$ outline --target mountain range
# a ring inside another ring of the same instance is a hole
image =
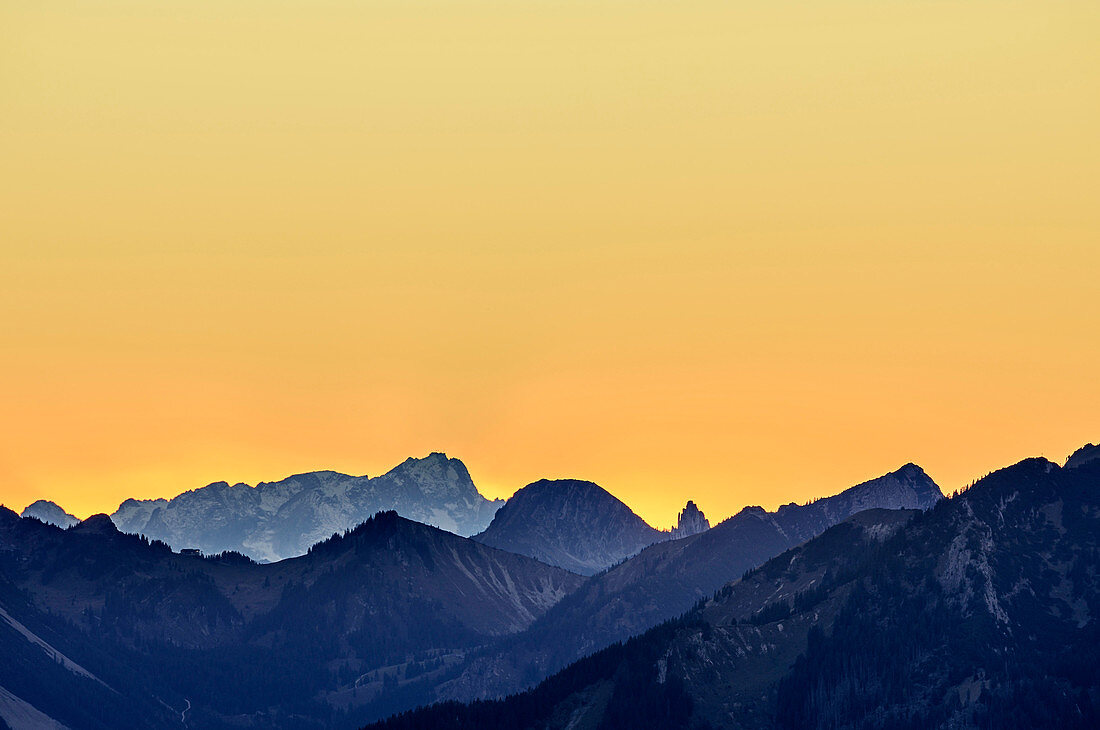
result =
[[[1100,562],[1100,460],[1071,460],[1064,468],[1043,459],[1029,459],[981,479],[968,490],[923,512],[870,510],[859,513],[706,596],[681,617],[580,660],[526,692],[496,702],[444,703],[379,722],[373,730],[536,728],[548,730],[590,728],[791,728],[1094,728],[1100,726]]]
[[[435,452],[423,459],[409,459],[380,477],[351,476],[331,471],[311,472],[253,486],[218,482],[166,499],[140,500],[127,498],[110,517],[120,530],[162,541],[177,549],[193,548],[208,553],[236,551],[261,561],[275,561],[304,554],[312,544],[357,525],[378,511],[395,510],[404,517],[468,537],[486,528],[503,500],[488,500],[479,493],[462,461]]]
[[[471,659],[461,675],[437,688],[435,699],[471,699],[503,696],[521,689],[577,659],[675,617],[745,571],[814,536],[854,514],[869,508],[904,509],[928,509],[943,497],[939,487],[917,466],[909,463],[898,470],[805,505],[786,504],[773,513],[751,506],[708,530],[685,538],[659,542],[645,549],[636,556],[594,576],[524,632],[509,640],[508,652],[492,651]]]
[[[409,459],[380,478],[354,477],[330,471],[310,472],[254,487],[217,482],[169,499],[125,500],[110,518],[121,531],[164,542],[176,549],[194,549],[209,555],[232,550],[267,563],[303,554],[312,544],[356,525],[377,511],[393,510],[405,517],[474,539],[484,544],[531,557],[582,575],[591,575],[617,563],[656,542],[708,530],[709,523],[693,502],[689,502],[672,532],[653,529],[621,501],[594,483],[576,480],[540,480],[517,491],[509,500],[487,500],[479,493],[462,461],[435,452],[424,459]],[[21,513],[61,527],[68,527],[80,521],[52,502],[40,499]]]
[[[676,540],[646,524],[602,488],[586,482],[540,482],[516,495],[498,534],[521,538],[525,521],[536,538],[522,543],[547,554],[583,529],[598,529],[614,550],[630,551],[640,543],[661,541],[591,579],[400,517],[395,511],[380,512],[357,527],[316,544],[299,557],[261,565],[239,552],[174,551],[162,540],[120,532],[107,515],[96,515],[66,530],[4,511],[0,518],[0,609],[27,632],[0,630],[0,641],[26,656],[28,635],[42,671],[0,676],[0,687],[26,705],[72,727],[96,726],[87,705],[129,718],[104,692],[134,699],[129,705],[155,726],[168,727],[176,721],[155,706],[185,713],[188,726],[346,727],[447,696],[488,696],[533,683],[593,642],[611,642],[616,633],[589,632],[582,622],[603,626],[606,612],[588,610],[588,597],[535,631],[531,629],[558,605],[612,575],[646,573],[626,568],[663,545],[686,544],[723,532],[723,525]],[[916,477],[902,486],[885,476],[878,491],[858,488],[806,507],[814,517],[799,529],[810,531],[856,504],[911,502],[940,494]],[[755,564],[784,549],[786,542],[755,545],[735,541],[729,548],[737,566]],[[677,530],[690,533],[705,527],[706,520],[692,504],[683,511]],[[531,647],[547,639],[567,645],[567,652],[532,658]],[[624,592],[619,605],[628,605],[637,586],[628,580],[621,585],[603,582],[601,592]],[[57,669],[53,658],[63,656],[96,678]],[[519,668],[516,677],[487,681],[494,667],[501,672]],[[633,530],[639,541],[631,544],[619,532]],[[78,684],[71,693],[49,690]],[[85,698],[78,705],[67,702],[69,696]],[[654,596],[668,612],[667,597]],[[637,618],[642,630],[649,614]]]
[[[1072,455],[1063,468],[1036,458],[992,474],[950,499],[913,463],[829,497],[769,512],[752,506],[711,528],[693,502],[686,506],[673,532],[655,530],[595,484],[570,480],[536,482],[518,493],[483,532],[471,540],[384,510],[309,547],[299,557],[260,564],[240,552],[175,551],[162,540],[121,532],[107,515],[96,515],[67,529],[0,508],[0,705],[0,727],[353,728],[388,717],[388,728],[588,728],[1093,727],[1100,700],[1100,674],[1094,654],[1071,649],[1097,643],[1100,460],[1092,445]],[[651,543],[586,577],[514,551],[539,551],[548,559],[606,560],[633,547],[630,535]],[[480,541],[491,532],[513,549],[505,551]]]

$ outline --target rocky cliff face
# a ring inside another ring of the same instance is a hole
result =
[[[55,503],[47,500],[38,500],[24,509],[20,517],[33,517],[49,524],[64,528],[77,524],[80,520],[67,512]]]
[[[618,562],[666,536],[646,523],[625,504],[594,483],[576,480],[540,480],[521,489],[500,509],[487,529],[473,538],[484,544],[537,559],[582,575],[591,575]]]
[[[696,506],[694,502],[689,500],[679,515],[677,525],[670,533],[670,539],[677,539],[694,535],[710,529],[710,524],[701,510]]]
[[[219,482],[182,494],[170,500],[126,500],[111,517],[121,531],[161,540],[178,549],[195,547],[209,554],[233,550],[262,561],[272,561],[303,554],[312,544],[350,528],[381,510],[394,510],[402,516],[467,537],[485,528],[503,500],[489,501],[478,492],[462,462],[437,453],[422,459],[409,459],[380,477],[352,476],[330,471],[312,472],[254,486]]]

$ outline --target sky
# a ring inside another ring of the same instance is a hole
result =
[[[320,468],[378,475],[408,457],[441,450],[464,461],[484,494],[503,497],[539,477],[575,477],[597,481],[654,525],[666,528],[689,497],[715,522],[749,503],[772,507],[828,494],[915,461],[949,493],[994,469],[1035,454],[1059,460],[1100,433],[1100,5],[1093,0],[834,0],[755,2],[732,0],[4,0],[0,23],[0,502],[16,509],[48,497],[79,516],[114,509],[124,498],[168,496],[218,480],[253,483]]]

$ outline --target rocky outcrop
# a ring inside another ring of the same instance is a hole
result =
[[[694,535],[710,529],[710,524],[701,510],[697,507],[693,501],[689,500],[684,509],[679,513],[677,524],[670,534],[671,539],[677,539]]]

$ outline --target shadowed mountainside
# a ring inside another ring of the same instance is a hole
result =
[[[505,700],[442,704],[396,717],[372,727],[378,730],[541,728],[548,730],[587,728],[797,728],[802,729],[851,728],[1092,728],[1100,725],[1100,661],[1091,650],[1100,639],[1100,460],[1065,469],[1043,459],[1030,459],[986,477],[966,492],[923,513],[863,512],[773,560],[701,601],[686,615],[579,661],[528,691]]]
[[[314,546],[305,556],[262,566],[235,552],[205,558],[174,553],[166,544],[119,532],[106,515],[96,515],[65,531],[4,509],[0,511],[0,607],[13,622],[48,627],[50,650],[16,632],[0,634],[6,650],[37,657],[28,665],[1,663],[0,686],[19,698],[36,697],[35,708],[74,727],[92,727],[103,697],[119,694],[137,704],[159,697],[174,708],[193,703],[188,725],[199,727],[234,725],[242,715],[254,727],[327,726],[373,715],[367,708],[382,692],[396,690],[403,681],[445,671],[473,648],[524,627],[583,581],[580,576],[388,513],[380,513],[349,532]],[[77,688],[72,694],[49,691],[57,671],[26,671],[40,664],[36,650],[51,660],[61,651],[102,682],[68,671],[65,682]]]
[[[750,507],[706,531],[686,538],[658,543],[616,566],[592,578],[522,633],[508,640],[505,650],[494,650],[472,659],[461,675],[440,686],[435,698],[467,700],[501,696],[518,691],[577,659],[681,614],[699,600],[749,569],[806,540],[858,512],[870,508],[905,509],[927,509],[943,497],[939,487],[917,466],[909,463],[898,470],[806,505],[786,505],[771,514],[759,507]]]

